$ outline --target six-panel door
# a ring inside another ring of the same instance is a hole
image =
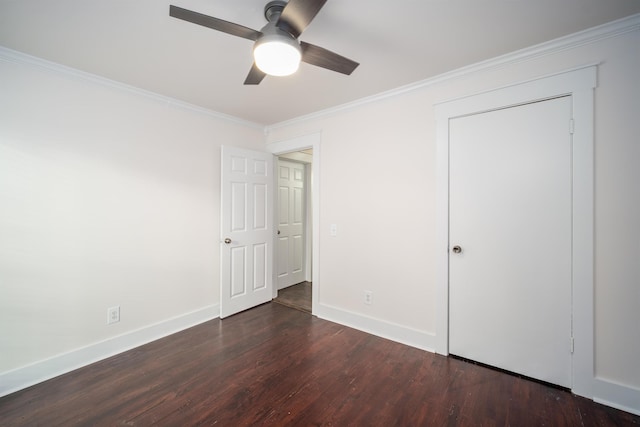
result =
[[[277,270],[278,290],[304,281],[305,275],[304,267],[305,233],[305,164],[283,160],[278,160],[278,221],[277,252]]]
[[[273,225],[272,215],[273,209],[273,199],[272,154],[253,151],[223,145],[222,150],[221,209],[221,316],[223,318],[271,300],[273,289],[272,277],[273,251],[272,247]]]

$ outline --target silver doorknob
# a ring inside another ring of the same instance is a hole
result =
[[[225,238],[224,241],[225,244],[231,244],[232,240],[229,238]]]
[[[458,254],[462,252],[462,248],[458,245],[455,246],[454,245],[452,249],[453,253]]]

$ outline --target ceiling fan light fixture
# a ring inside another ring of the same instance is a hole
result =
[[[360,64],[354,61],[318,46],[297,40],[323,6],[327,0],[270,0],[264,8],[264,16],[268,22],[260,31],[173,5],[169,9],[170,16],[235,36],[254,41],[253,53],[254,61],[244,82],[245,85],[258,85],[267,75],[278,76],[286,76],[296,72],[301,61],[349,76]]]
[[[254,59],[256,65],[260,70],[269,75],[276,76],[287,76],[293,74],[298,70],[301,59],[301,51],[300,46],[296,39],[287,34],[281,34],[277,33],[265,35],[255,42],[253,51]]]

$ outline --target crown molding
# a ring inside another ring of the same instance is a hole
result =
[[[172,98],[90,73],[37,57],[1,46],[0,47],[0,61],[16,63],[63,75],[136,95],[164,104],[168,106],[208,116],[214,118],[252,128],[259,130],[264,130],[264,126],[260,124],[222,113]]]
[[[631,32],[640,30],[640,14],[636,14],[618,20],[539,44],[467,66],[456,69],[436,76],[351,102],[270,125],[265,127],[265,135],[273,130],[319,118],[329,116],[346,110],[350,110],[388,98],[397,96],[479,72],[497,69],[513,64],[528,61],[585,45],[592,44],[602,40],[622,35]]]
[[[40,68],[131,93],[172,106],[255,129],[262,130],[266,136],[273,130],[331,115],[406,93],[418,90],[478,72],[496,69],[517,63],[531,60],[581,46],[594,43],[604,39],[615,37],[634,31],[640,30],[640,13],[556,39],[450,71],[439,75],[354,101],[284,121],[265,126],[261,124],[204,108],[182,101],[76,69],[0,46],[0,61],[13,62]]]

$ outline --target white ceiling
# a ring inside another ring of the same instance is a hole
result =
[[[329,0],[300,38],[360,62],[359,68],[349,77],[303,63],[296,75],[280,78],[267,76],[259,86],[244,86],[243,82],[252,64],[250,41],[169,17],[169,3],[259,30],[265,23],[263,10],[266,0],[0,0],[0,45],[12,49],[186,102],[261,124],[272,124],[332,107],[428,78],[471,64],[602,24],[640,12],[639,0]]]

